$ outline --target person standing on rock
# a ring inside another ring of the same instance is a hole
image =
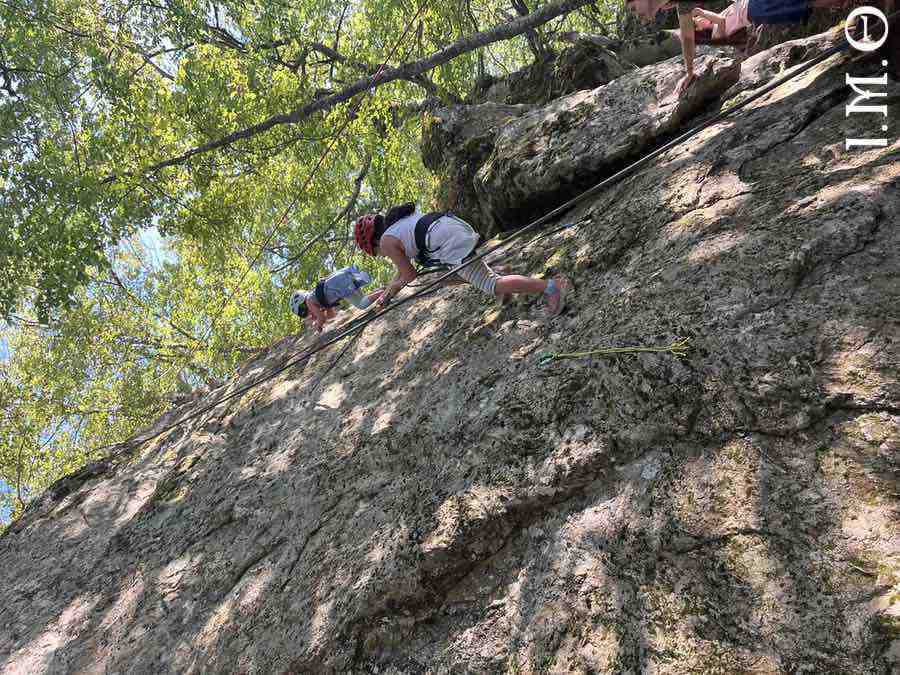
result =
[[[367,214],[358,219],[355,226],[355,241],[367,255],[388,257],[396,268],[396,276],[385,288],[378,302],[382,307],[405,286],[418,276],[411,263],[414,259],[425,267],[440,264],[456,266],[473,256],[480,237],[469,224],[449,213],[437,212],[422,214],[413,203],[405,203],[389,209],[386,214]],[[557,316],[563,311],[567,292],[572,286],[564,275],[558,275],[549,280],[517,275],[499,275],[481,259],[456,272],[457,276],[483,292],[502,300],[513,294],[541,294],[546,301],[549,316]]]
[[[679,31],[686,73],[676,86],[676,95],[682,95],[696,77],[693,67],[695,52],[695,17],[704,17],[708,19],[718,18],[722,16],[706,11],[706,5],[713,4],[707,0],[626,0],[626,6],[646,22],[651,21],[659,11],[677,6],[679,18]],[[806,21],[815,9],[846,5],[849,0],[737,0],[735,8],[731,12],[731,34],[751,23],[756,26],[801,23]]]
[[[318,332],[322,332],[324,324],[335,316],[335,309],[341,300],[346,300],[359,309],[365,309],[381,297],[382,290],[379,289],[367,295],[362,292],[362,288],[372,282],[371,276],[354,265],[338,270],[319,282],[312,291],[296,291],[291,295],[290,303],[291,311],[302,318],[312,317]]]

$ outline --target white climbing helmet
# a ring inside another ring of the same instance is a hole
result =
[[[292,312],[301,317],[304,318],[308,315],[308,309],[305,302],[307,294],[302,291],[295,291],[290,298],[290,305]]]

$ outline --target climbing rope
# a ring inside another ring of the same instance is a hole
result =
[[[647,353],[670,353],[676,356],[684,356],[689,349],[688,338],[673,341],[670,345],[659,347],[634,346],[624,347],[611,347],[581,352],[563,353],[557,353],[549,351],[543,352],[539,357],[539,365],[545,365],[555,360],[593,356],[604,356],[618,354]]]
[[[577,204],[620,182],[660,156],[694,136],[740,111],[780,86],[804,73],[833,56],[849,48],[849,42],[845,38],[821,54],[766,85],[747,98],[678,136],[519,230],[500,243],[450,269],[433,281],[416,292],[396,300],[379,311],[373,310],[341,327],[329,338],[321,340],[315,345],[266,374],[207,405],[181,418],[146,437],[100,448],[135,446],[148,442],[214,409],[222,403],[240,396],[257,386],[274,378],[289,369],[307,361],[318,353],[371,323],[429,293],[462,269],[513,243],[528,234],[534,233],[551,220],[568,211]],[[611,348],[612,349],[649,350],[654,348],[632,348]],[[900,11],[889,16],[889,22],[900,15]],[[542,235],[547,236],[555,231],[551,231]],[[666,350],[671,351],[673,342]]]

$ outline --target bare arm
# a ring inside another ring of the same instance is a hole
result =
[[[326,317],[320,304],[314,299],[311,297],[306,299],[306,303],[311,317],[316,325],[317,331],[321,332],[326,320]]]
[[[405,286],[417,277],[417,273],[410,263],[401,241],[393,236],[383,236],[379,248],[380,254],[389,258],[394,264],[397,272],[394,278],[385,288],[379,301],[379,305],[384,305]]]

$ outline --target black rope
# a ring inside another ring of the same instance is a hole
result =
[[[306,361],[316,354],[366,325],[433,291],[444,281],[462,269],[513,243],[527,234],[534,232],[553,219],[568,211],[580,202],[620,182],[663,154],[676,147],[700,132],[724,120],[775,89],[809,70],[850,46],[844,37],[838,43],[821,54],[761,88],[749,97],[678,136],[542,216],[498,244],[450,269],[433,281],[416,292],[393,302],[379,311],[372,310],[342,327],[331,337],[309,349],[270,372],[209,404],[185,416],[147,437],[122,443],[116,445],[130,445],[146,443],[177,427],[210,411],[222,403],[242,395],[258,385],[270,380],[292,367]],[[896,12],[888,18],[889,23],[900,14]],[[546,234],[550,234],[570,226],[566,225]]]

